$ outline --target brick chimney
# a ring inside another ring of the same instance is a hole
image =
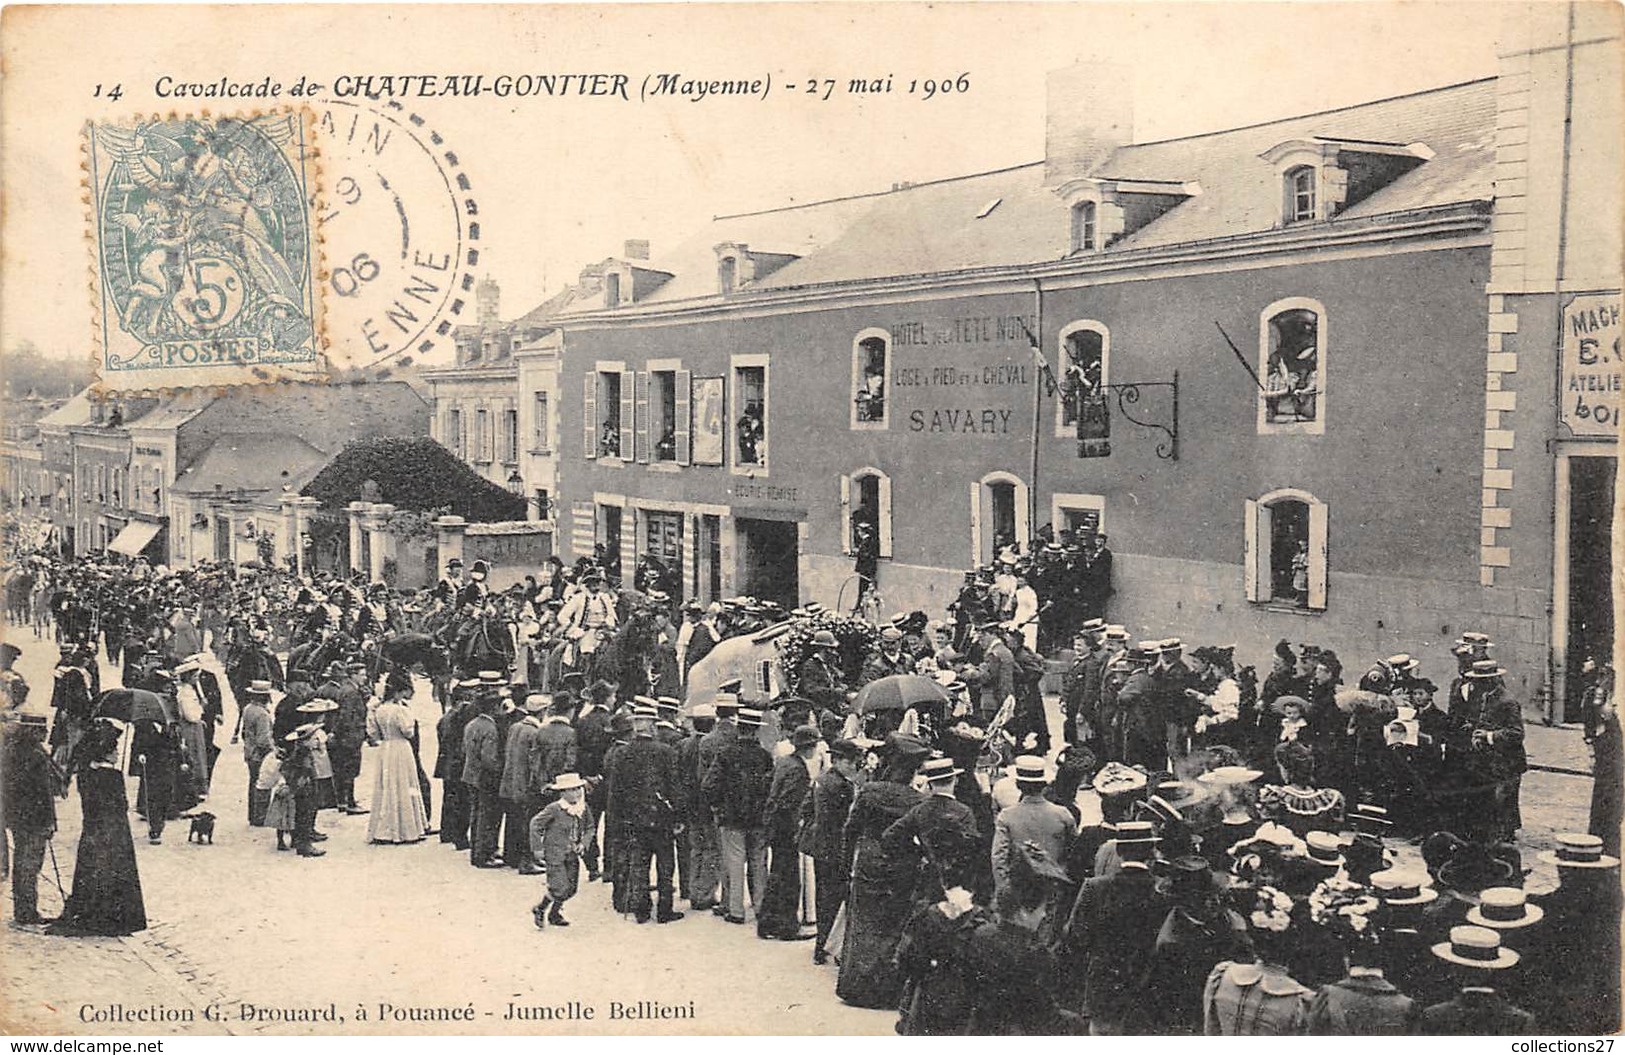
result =
[[[1085,176],[1117,148],[1133,141],[1132,71],[1128,67],[1102,61],[1081,60],[1075,65],[1049,72],[1047,82],[1045,186],[1054,187],[1074,178]]]
[[[623,259],[630,261],[648,261],[650,257],[651,247],[648,239],[629,239],[624,241],[623,252]]]
[[[499,320],[500,292],[499,284],[494,279],[486,278],[480,281],[476,288],[477,314],[477,323],[482,328],[494,326]]]

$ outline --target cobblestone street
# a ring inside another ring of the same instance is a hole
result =
[[[367,817],[321,812],[318,824],[331,835],[320,860],[276,852],[274,831],[246,827],[246,770],[238,747],[226,744],[235,713],[228,691],[227,716],[207,809],[220,816],[214,846],[189,843],[186,821],[169,824],[161,846],[148,845],[144,823],[130,814],[151,928],[127,939],[67,939],[7,928],[0,946],[6,991],[16,995],[7,1029],[37,1034],[193,1032],[247,1034],[306,1033],[308,1025],[273,1020],[288,1009],[327,1009],[333,1002],[348,1031],[408,1034],[514,1032],[548,1033],[749,1032],[771,1019],[773,1032],[792,1034],[883,1034],[892,1031],[893,1014],[847,1007],[834,997],[835,968],[811,965],[811,944],[758,941],[752,927],[731,926],[706,911],[670,925],[637,925],[611,911],[608,886],[591,882],[569,906],[570,929],[535,930],[529,909],[542,896],[542,877],[522,877],[507,869],[481,871],[434,837],[411,847],[366,844]],[[195,1021],[177,1026],[82,1021],[115,1003],[130,1011],[153,1005],[192,1011]],[[25,634],[19,670],[48,698],[56,649]],[[80,809],[76,792],[58,805],[57,859],[69,889]],[[509,1005],[556,1007],[583,1001],[575,1019],[504,1022]],[[475,1010],[472,1022],[380,1018],[380,1004],[402,1009]],[[425,730],[425,761],[434,759],[433,723],[439,711],[423,686],[413,705]],[[613,1017],[612,1001],[645,1016],[693,1007],[692,1020]],[[41,911],[52,916],[60,907],[48,860],[41,886]],[[374,767],[369,750],[357,788],[363,805],[370,797]],[[245,1004],[265,1011],[267,1021],[244,1017]],[[117,684],[117,673],[103,662],[104,687]],[[204,1008],[217,1009],[223,1022],[204,1021]],[[358,1000],[369,1020],[357,1023]]]

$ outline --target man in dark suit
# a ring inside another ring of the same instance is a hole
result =
[[[47,922],[37,912],[37,879],[43,865],[49,840],[56,828],[54,765],[43,747],[48,721],[43,713],[22,712],[14,724],[8,721],[0,738],[0,813],[14,843],[11,877],[14,923],[35,924]]]
[[[437,722],[438,754],[432,775],[442,781],[442,792],[440,841],[452,845],[459,851],[469,849],[472,794],[462,780],[464,766],[463,745],[465,728],[478,713],[473,696],[473,685],[461,684],[454,689],[452,706]]]
[[[763,812],[763,824],[770,860],[765,897],[757,916],[758,937],[770,940],[800,941],[799,905],[801,889],[800,874],[800,853],[797,845],[798,823],[803,804],[810,791],[812,761],[821,738],[815,726],[803,725],[794,729],[791,740],[793,753],[779,758],[774,762],[768,799]]]
[[[699,751],[704,736],[711,732],[716,722],[714,705],[697,705],[690,714],[690,733],[676,744],[678,774],[679,810],[685,824],[688,861],[685,866],[688,879],[687,897],[693,910],[704,911],[715,908],[720,862],[720,851],[716,841],[715,825],[700,790]]]
[[[1015,694],[1015,659],[999,631],[1000,623],[994,620],[983,624],[980,645],[983,658],[977,667],[964,671],[962,675],[967,684],[978,689],[979,715],[985,721],[992,720],[1007,699],[1013,699]]]
[[[1083,1003],[1090,1016],[1090,1035],[1121,1035],[1141,992],[1140,983],[1151,960],[1159,928],[1165,915],[1149,866],[1155,841],[1150,822],[1126,822],[1118,827],[1116,846],[1123,865],[1114,874],[1086,880],[1079,891],[1064,937],[1064,950],[1073,963],[1071,974],[1084,978]]]
[[[1449,941],[1434,946],[1434,956],[1454,966],[1463,987],[1452,1000],[1430,1006],[1420,1013],[1416,1032],[1426,1035],[1446,1035],[1527,1036],[1537,1032],[1535,1016],[1513,1004],[1493,988],[1497,974],[1519,963],[1519,953],[1503,946],[1498,931],[1469,925],[1451,928]]]
[[[803,801],[798,847],[814,861],[816,936],[813,958],[815,964],[826,964],[828,957],[826,946],[835,918],[846,898],[850,882],[849,860],[844,851],[842,835],[855,793],[858,766],[862,753],[860,745],[852,740],[840,739],[830,745],[831,766],[814,782],[810,793]]]
[[[1469,771],[1495,786],[1491,838],[1510,841],[1521,826],[1520,794],[1522,778],[1527,766],[1522,715],[1520,705],[1507,694],[1504,683],[1505,670],[1494,659],[1480,659],[1465,673],[1468,689],[1467,703],[1451,712],[1458,720]]]
[[[499,793],[502,770],[501,735],[495,716],[502,704],[502,697],[494,692],[482,697],[477,713],[464,730],[462,780],[474,802],[473,834],[470,846],[470,863],[477,868],[496,868],[502,865],[495,859],[500,829],[504,816]]]
[[[681,919],[685,914],[674,910],[675,830],[681,823],[674,806],[678,798],[675,748],[654,738],[657,708],[645,703],[633,709],[631,738],[608,762],[607,782],[610,807],[621,820],[629,881],[627,906],[639,924],[648,922],[651,913],[648,881],[651,859],[655,868],[658,902],[655,918],[659,924]]]
[[[752,901],[760,915],[765,897],[767,850],[762,820],[771,784],[773,760],[768,751],[759,744],[757,737],[762,718],[760,709],[742,707],[737,714],[738,732],[716,757],[702,779],[702,793],[716,816],[725,870],[726,917],[730,923],[745,924],[745,900],[747,877]]]
[[[915,889],[915,901],[930,901],[960,882],[972,857],[980,847],[980,834],[973,810],[955,797],[957,779],[963,771],[956,766],[952,758],[928,758],[919,771],[926,778],[929,797],[908,811],[881,834],[881,848],[889,856],[901,860],[911,856],[923,858],[924,870]]]
[[[579,774],[588,781],[587,804],[593,817],[604,817],[606,802],[603,781],[605,756],[613,740],[609,725],[617,687],[613,683],[600,680],[591,686],[573,723],[576,730]],[[589,882],[600,878],[600,842],[594,827],[583,859]],[[561,692],[579,691],[585,679],[573,672],[561,678]]]
[[[695,778],[697,786],[701,784],[724,749],[739,736],[736,721],[739,704],[737,694],[740,681],[735,679],[724,683],[714,696],[714,725],[702,735],[695,749]],[[708,906],[718,915],[725,915],[729,878],[723,863],[720,833],[715,814],[702,789],[695,802],[698,827],[691,837],[702,859],[696,870],[698,876],[715,876],[719,899]],[[702,883],[696,885],[702,892],[709,889]]]
[[[503,767],[499,790],[505,812],[505,821],[511,832],[515,826],[528,837],[507,841],[508,863],[524,875],[540,874],[541,870],[531,850],[528,834],[530,820],[542,807],[541,792],[552,780],[538,781],[539,737],[543,727],[539,715],[548,706],[548,697],[538,694],[526,697],[523,717],[510,727],[503,748]]]

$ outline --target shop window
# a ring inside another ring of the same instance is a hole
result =
[[[655,510],[641,510],[639,516],[645,527],[645,554],[658,560],[671,578],[679,584],[682,580],[681,572],[683,565],[683,514],[679,512]]]
[[[546,453],[550,452],[549,423],[549,398],[547,392],[536,392],[533,396],[533,433],[532,450],[536,453]]]
[[[1325,357],[1327,342],[1325,308],[1317,302],[1303,298],[1292,298],[1269,305],[1260,315],[1259,370],[1264,387],[1259,395],[1258,424],[1260,433],[1293,432],[1319,434],[1324,432],[1326,378]]]
[[[1074,205],[1072,209],[1072,252],[1091,251],[1098,248],[1098,207],[1096,202],[1086,201]]]
[[[1324,610],[1327,605],[1328,568],[1327,557],[1328,507],[1306,491],[1284,488],[1246,503],[1244,569],[1247,600],[1257,603],[1309,610]]]
[[[518,463],[518,434],[519,430],[517,409],[512,408],[502,410],[502,460],[507,463]]]
[[[1284,187],[1285,218],[1288,223],[1310,221],[1318,219],[1317,198],[1317,172],[1315,166],[1301,165],[1288,170],[1283,177]]]
[[[1105,392],[1109,351],[1109,332],[1103,324],[1090,320],[1071,323],[1062,329],[1059,339],[1060,349],[1061,388],[1056,404],[1056,436],[1067,437],[1075,434],[1081,408],[1100,405]]]
[[[767,380],[767,356],[733,356],[733,406],[739,408],[734,424],[733,464],[736,470],[752,471],[767,468],[770,437],[770,427]]]
[[[892,483],[888,475],[876,468],[863,468],[841,478],[842,521],[846,526],[843,542],[843,554],[854,555],[860,553],[865,546],[872,545],[878,557],[889,558],[893,555]]]
[[[852,414],[850,424],[851,428],[884,429],[887,424],[887,379],[889,375],[889,361],[890,341],[889,334],[880,330],[866,330],[858,335],[853,347],[852,378]]]

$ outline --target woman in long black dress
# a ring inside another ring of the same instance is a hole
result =
[[[845,937],[839,958],[840,966],[836,989],[837,997],[854,1006],[896,1009],[903,981],[894,964],[894,953],[912,909],[912,881],[918,859],[894,859],[882,849],[880,835],[926,796],[910,786],[914,775],[930,749],[918,739],[894,733],[887,738],[885,762],[877,778],[862,784],[857,792],[845,828],[845,842],[853,858]]]
[[[122,936],[146,929],[147,921],[128,814],[125,784],[117,759],[122,724],[112,719],[97,718],[77,747],[72,768],[77,773],[83,820],[70,894],[60,918],[47,931],[54,934]]]

